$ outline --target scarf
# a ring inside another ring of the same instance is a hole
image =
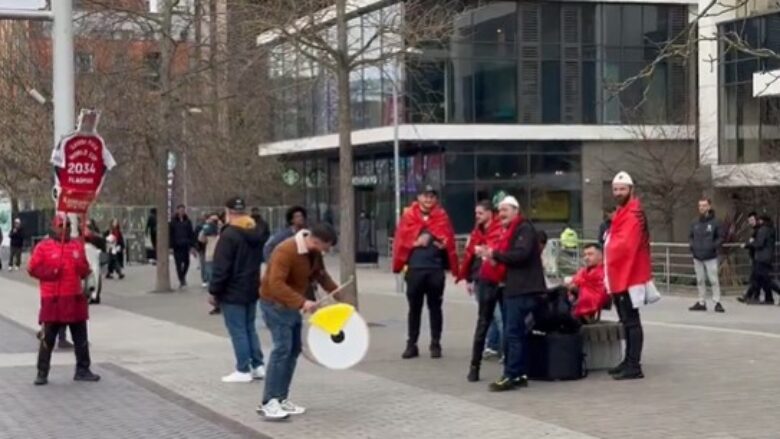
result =
[[[495,227],[490,230],[487,236],[487,246],[495,251],[502,252],[507,251],[511,244],[511,240],[517,228],[524,220],[521,214],[514,218],[506,228],[502,226],[499,219],[495,222],[499,224],[499,227]],[[480,278],[495,284],[499,284],[505,281],[507,269],[505,265],[492,260],[485,260],[480,269]]]
[[[448,257],[449,267],[457,279],[459,269],[454,231],[447,213],[441,206],[437,205],[430,211],[426,220],[419,203],[414,202],[404,213],[396,229],[393,245],[393,273],[401,272],[407,263],[415,242],[425,228],[437,241],[445,243],[445,249]]]

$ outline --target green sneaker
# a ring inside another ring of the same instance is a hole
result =
[[[506,377],[502,377],[489,385],[489,390],[492,392],[500,392],[512,390],[516,388],[517,384],[515,380]]]

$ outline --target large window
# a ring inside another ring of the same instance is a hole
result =
[[[722,163],[748,163],[780,160],[780,97],[753,97],[752,77],[754,72],[775,70],[780,68],[780,59],[776,56],[758,56],[751,49],[767,49],[774,53],[780,53],[780,14],[773,14],[725,24],[720,27],[720,133],[719,158]]]

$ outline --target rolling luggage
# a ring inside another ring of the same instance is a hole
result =
[[[547,333],[533,332],[529,337],[527,358],[528,362],[529,379],[554,381],[559,380],[576,380],[584,377],[588,374],[585,365],[585,357],[583,351],[583,337],[581,333],[561,333],[553,332]]]

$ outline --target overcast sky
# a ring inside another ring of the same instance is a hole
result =
[[[0,0],[0,8],[6,8],[29,9],[38,9],[43,7],[47,4],[45,0]]]

